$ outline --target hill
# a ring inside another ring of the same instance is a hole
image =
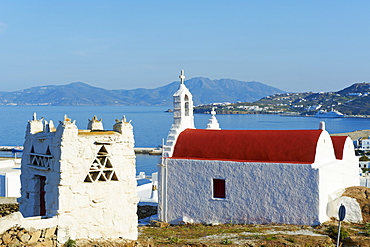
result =
[[[37,87],[11,92],[0,92],[0,105],[51,105],[55,106],[94,105],[172,105],[172,96],[179,86],[179,82],[173,82],[164,86],[153,89],[147,89],[141,88],[130,90],[109,90],[91,86],[85,83],[80,82],[70,83],[71,84],[57,86],[53,85]],[[194,104],[207,104],[219,102],[255,101],[265,96],[277,93],[283,93],[282,90],[257,82],[246,82],[229,79],[211,80],[207,78],[198,77],[187,80],[185,83],[193,95]]]
[[[320,92],[316,93],[312,92],[296,93],[280,93],[264,97],[252,103],[240,103],[218,106],[217,113],[225,113],[230,114],[234,113],[238,114],[255,113],[285,114],[294,115],[314,115],[319,110],[325,110],[329,111],[333,109],[337,110],[347,115],[370,115],[370,83],[356,83],[342,90],[335,92]],[[209,112],[210,106],[197,107],[195,112]]]

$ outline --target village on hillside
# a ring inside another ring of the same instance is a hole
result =
[[[5,203],[0,216],[0,246],[151,246],[184,245],[221,246],[225,245],[256,246],[266,245],[323,246],[349,242],[357,244],[370,243],[370,190],[367,186],[369,162],[362,159],[360,164],[359,156],[365,157],[370,151],[370,141],[358,138],[356,143],[347,135],[330,135],[323,120],[315,129],[291,130],[223,130],[217,119],[217,110],[211,109],[207,125],[202,130],[194,127],[194,113],[193,96],[185,84],[185,73],[181,70],[179,88],[173,95],[173,118],[158,167],[158,173],[154,173],[149,177],[144,174],[136,176],[133,124],[124,116],[116,120],[110,131],[104,128],[102,120],[95,116],[89,119],[87,129],[79,129],[74,120],[65,115],[58,125],[34,114],[26,125],[26,135],[21,159],[0,160],[0,173],[5,190],[1,191]],[[185,230],[196,229],[200,237],[195,242],[181,232]],[[343,229],[335,232],[338,221],[343,224]],[[215,230],[207,239],[204,228],[208,231]]]
[[[369,95],[370,91],[370,83],[357,83],[337,92],[325,92],[285,93],[280,93],[265,97],[255,102],[244,102],[232,103],[226,102],[214,103],[210,105],[200,105],[194,108],[196,113],[210,113],[210,109],[213,107],[217,107],[216,112],[219,114],[276,114],[292,116],[314,116],[319,111],[329,112],[333,110],[339,111],[347,117],[369,117],[370,115]]]

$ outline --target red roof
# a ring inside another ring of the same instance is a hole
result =
[[[337,159],[343,159],[343,154],[345,142],[347,138],[347,136],[331,136],[332,142],[333,142],[334,150],[336,158]]]
[[[215,130],[193,129],[187,129],[180,133],[175,146],[172,158],[191,159],[222,160],[271,162],[284,163],[313,163],[315,158],[317,142],[322,130]]]

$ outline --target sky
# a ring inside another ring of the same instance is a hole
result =
[[[156,1],[92,0],[0,0],[0,91],[14,91],[37,86],[50,85],[63,85],[80,81],[96,87],[115,89],[156,88],[178,80],[180,70],[184,69],[186,78],[205,77],[212,79],[230,78],[245,81],[257,81],[289,92],[324,91],[337,91],[358,82],[370,82],[370,1],[366,0],[306,0],[297,1],[239,0]]]

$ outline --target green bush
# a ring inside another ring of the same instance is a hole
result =
[[[176,244],[180,242],[180,239],[177,237],[172,237],[172,236],[168,238],[169,242],[172,244]]]
[[[368,236],[370,236],[370,222],[366,223],[364,227],[365,231],[365,235]]]
[[[69,238],[66,242],[64,246],[67,247],[76,247],[77,245],[76,246],[76,241]]]
[[[369,157],[368,157],[365,155],[364,155],[360,157],[359,160],[360,161],[369,161],[370,160]]]
[[[336,239],[338,235],[338,227],[336,226],[330,226],[328,230],[328,233],[331,238]],[[342,226],[340,230],[340,240],[342,240],[348,237],[349,237],[349,232]]]
[[[227,239],[223,239],[221,242],[221,244],[226,245],[234,244],[233,243],[231,240]]]

